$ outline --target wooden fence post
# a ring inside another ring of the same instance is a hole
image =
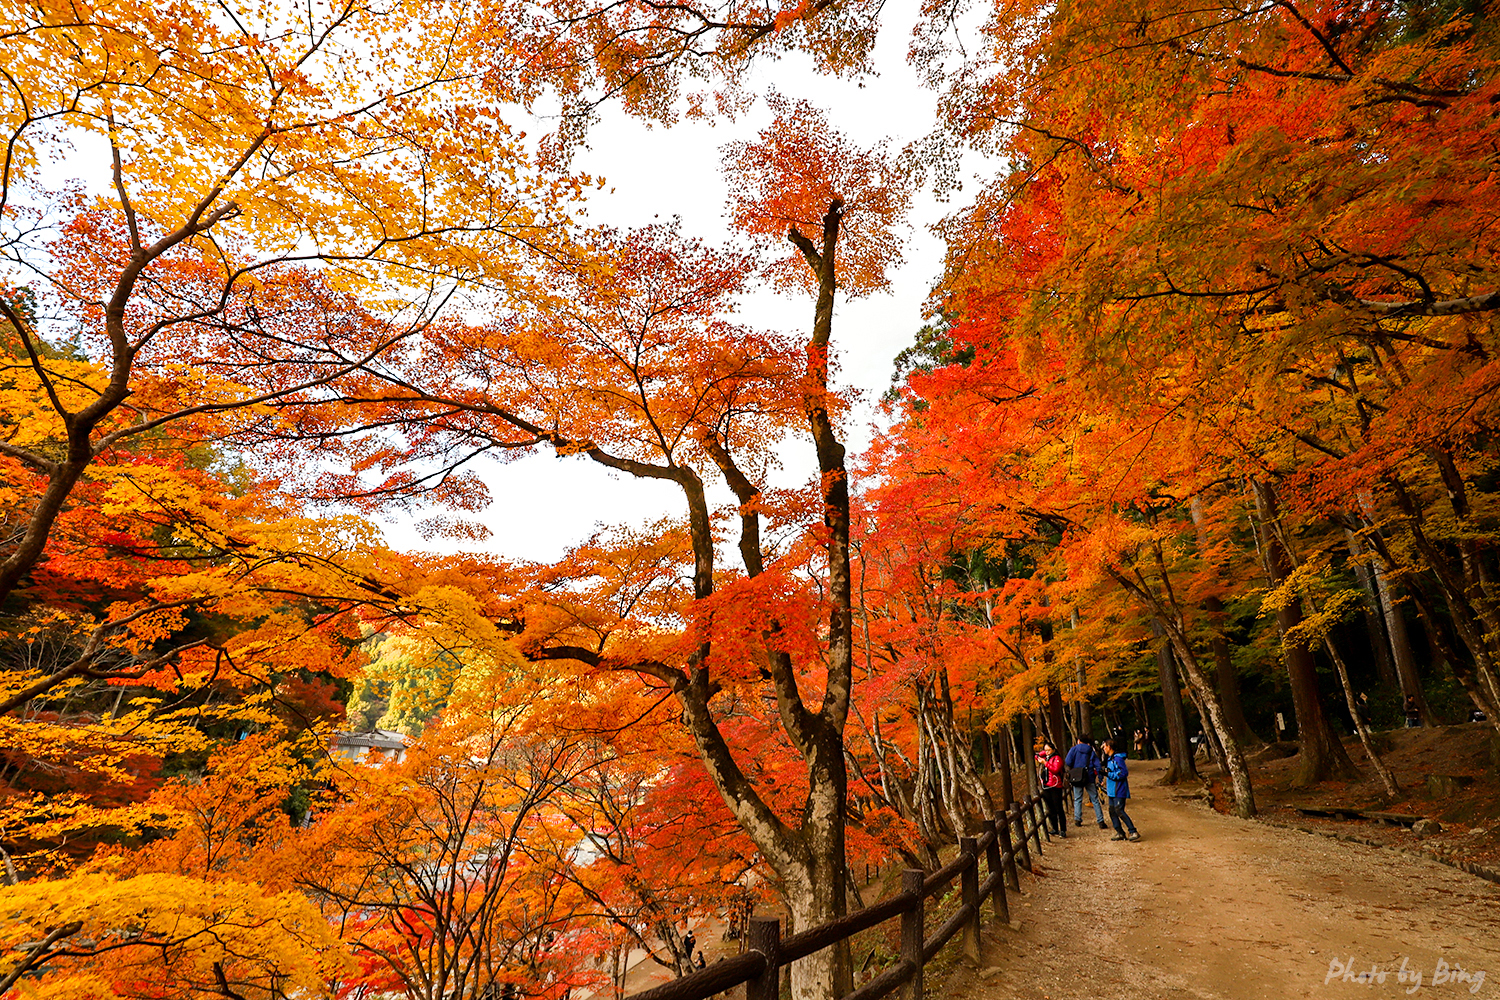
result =
[[[1006,895],[1006,875],[1004,874],[1000,841],[1000,831],[1004,824],[1002,820],[991,819],[989,824],[992,834],[986,852],[986,872],[996,880],[992,893],[992,906],[997,921],[1009,924],[1008,902]]]
[[[1046,838],[1049,844],[1053,837],[1047,817],[1047,809],[1045,798],[1039,794],[1033,805],[1033,822],[1038,831],[1037,840],[1038,853],[1042,853],[1041,844],[1041,833],[1045,832]]]
[[[765,955],[767,965],[761,975],[746,983],[746,1000],[779,1000],[778,962],[780,943],[779,919],[752,915],[749,919],[748,938],[748,948]]]
[[[1015,851],[1011,834],[1011,825],[1014,821],[1015,806],[1011,804],[997,822],[996,828],[1000,847],[1002,851],[1002,861],[1006,870],[1006,878],[1011,889],[1019,893],[1020,889]]]
[[[903,871],[902,886],[903,892],[915,894],[915,902],[912,908],[902,913],[901,934],[901,960],[914,963],[914,972],[908,984],[907,1000],[923,1000],[923,962],[924,906],[923,892],[924,874],[920,869],[907,869]],[[760,998],[747,998],[747,1000],[760,1000]]]
[[[1020,854],[1021,863],[1030,873],[1033,869],[1028,843],[1029,835],[1026,829],[1025,815],[1022,811],[1020,803],[1014,803],[1011,807],[1011,812],[1015,821],[1018,838],[1017,848]]]
[[[962,870],[960,878],[961,890],[961,903],[968,914],[963,931],[963,947],[965,956],[977,966],[980,955],[981,902],[979,898],[979,855],[976,838],[970,837],[961,837],[959,843],[960,852],[969,856],[969,862]]]

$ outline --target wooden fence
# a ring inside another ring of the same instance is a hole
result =
[[[961,837],[956,859],[930,875],[918,869],[905,869],[900,892],[848,916],[781,938],[778,918],[750,917],[746,952],[679,979],[632,996],[626,1000],[703,1000],[746,982],[748,1000],[779,1000],[779,969],[893,918],[901,918],[900,961],[842,998],[846,1000],[877,1000],[906,985],[906,1000],[922,1000],[924,967],[952,938],[962,933],[964,954],[977,962],[983,900],[991,899],[996,920],[1010,922],[1008,890],[1020,894],[1019,866],[1032,871],[1031,840],[1040,856],[1045,828],[1039,794],[1012,805],[980,838]],[[954,879],[960,879],[961,907],[928,937],[925,932],[925,899],[944,891]],[[980,882],[980,855],[986,859],[986,877]]]

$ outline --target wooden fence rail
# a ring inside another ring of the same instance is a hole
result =
[[[1031,841],[1040,856],[1045,829],[1040,795],[1034,795],[1011,805],[979,838],[961,837],[958,857],[930,875],[914,868],[903,871],[901,891],[857,912],[783,938],[778,918],[750,917],[746,952],[664,985],[632,995],[626,1000],[703,1000],[743,983],[747,984],[747,1000],[778,1000],[780,969],[897,916],[901,921],[899,961],[841,999],[846,1000],[878,1000],[906,985],[905,1000],[922,1000],[924,967],[953,937],[962,935],[965,956],[978,961],[983,901],[991,899],[996,920],[1010,922],[1007,890],[1020,894],[1019,867],[1032,871]],[[962,901],[958,910],[928,937],[925,930],[926,898],[942,893],[957,878]],[[985,857],[986,877],[980,881],[980,856]]]

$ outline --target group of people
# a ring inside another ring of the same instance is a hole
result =
[[[706,968],[706,960],[702,951],[696,949],[696,937],[693,930],[689,929],[684,931],[681,937],[683,952],[687,957],[688,965],[696,969]]]
[[[1124,741],[1113,738],[1102,741],[1096,750],[1092,737],[1082,736],[1064,758],[1050,742],[1044,742],[1036,757],[1039,767],[1038,775],[1049,831],[1058,837],[1067,837],[1067,828],[1064,796],[1071,787],[1075,827],[1083,825],[1083,800],[1087,797],[1095,812],[1099,829],[1107,829],[1100,802],[1101,783],[1103,796],[1107,799],[1110,821],[1115,833],[1111,840],[1139,841],[1140,837],[1126,810],[1126,801],[1130,798],[1127,747]]]

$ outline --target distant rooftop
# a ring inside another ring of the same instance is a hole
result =
[[[335,743],[340,748],[369,748],[390,751],[404,750],[409,742],[408,737],[398,732],[380,729],[375,729],[357,733],[339,732],[334,734]]]

